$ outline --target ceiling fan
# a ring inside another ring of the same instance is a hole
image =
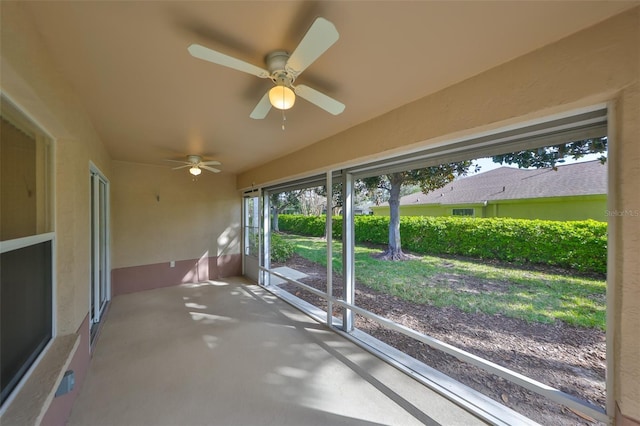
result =
[[[196,176],[201,175],[202,169],[210,171],[215,173],[219,173],[221,171],[219,169],[209,166],[216,165],[221,165],[221,163],[217,161],[203,161],[202,157],[198,155],[187,155],[187,161],[183,161],[167,159],[166,161],[184,164],[182,166],[174,167],[173,170],[176,170],[189,167],[189,171],[192,175]]]
[[[306,85],[292,85],[297,77],[322,54],[338,40],[339,35],[334,25],[323,17],[317,17],[295,50],[290,54],[285,51],[279,50],[269,53],[265,59],[267,70],[198,44],[193,44],[189,46],[188,50],[191,55],[197,58],[263,78],[270,78],[275,85],[262,98],[249,116],[254,119],[261,119],[265,118],[272,106],[278,109],[285,110],[293,106],[297,95],[334,115],[338,115],[343,112],[345,105],[334,99]]]

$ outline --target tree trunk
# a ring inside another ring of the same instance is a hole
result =
[[[278,216],[279,212],[277,207],[272,207],[272,213],[271,218],[272,222],[271,223],[271,231],[278,232],[279,232]]]
[[[389,235],[389,244],[388,249],[381,258],[389,260],[402,260],[406,258],[402,251],[400,229],[400,223],[399,202],[401,186],[404,180],[404,175],[401,173],[394,173],[388,176],[391,187],[390,192],[389,204],[390,208]]]

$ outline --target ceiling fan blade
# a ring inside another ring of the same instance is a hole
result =
[[[345,105],[338,101],[316,90],[304,85],[299,85],[295,87],[295,93],[299,96],[303,98],[330,113],[334,115],[338,115],[344,111]]]
[[[207,165],[221,165],[221,163],[217,161],[212,160],[210,161],[206,161],[198,163],[202,166]]]
[[[266,70],[246,62],[216,51],[198,44],[193,44],[188,47],[189,53],[194,57],[220,65],[240,71],[262,78],[268,78],[270,73]]]
[[[176,160],[169,159],[165,159],[164,161],[177,163],[184,164],[190,164],[189,162]]]
[[[202,169],[204,169],[215,173],[219,173],[221,171],[218,169],[207,166],[201,164],[199,167]]]
[[[329,21],[319,16],[314,22],[289,58],[286,65],[286,70],[297,76],[301,73],[319,57],[323,53],[338,40],[339,34],[333,24]]]
[[[186,165],[185,165],[173,168],[171,169],[173,170],[184,169],[182,168],[192,167],[192,165],[190,164]]]
[[[254,119],[264,119],[270,110],[271,108],[271,104],[269,98],[269,92],[267,92],[258,103],[252,112],[251,111],[250,117]]]

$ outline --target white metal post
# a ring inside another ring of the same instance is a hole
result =
[[[249,226],[248,217],[248,211],[247,204],[249,199],[246,195],[243,198],[241,206],[242,223],[243,243],[241,261],[242,274],[246,276],[246,264],[245,259],[248,253],[249,244],[249,239],[248,224]]]
[[[326,175],[326,188],[327,186],[326,195],[326,230],[327,252],[327,270],[326,289],[328,297],[327,302],[327,325],[331,328],[333,320],[333,304],[331,298],[333,293],[332,272],[332,194],[333,196],[332,187],[332,172],[328,171]]]
[[[264,241],[263,247],[261,247],[260,254],[261,261],[262,266],[268,270],[270,269],[270,243],[271,237],[270,214],[270,207],[269,193],[268,191],[264,191],[261,198],[263,203],[262,216],[262,228],[259,232],[259,241]],[[261,283],[266,286],[270,285],[270,274],[267,272],[263,272]],[[256,206],[256,210],[258,210],[258,206]]]
[[[343,180],[343,212],[342,216],[343,226],[343,265],[344,287],[344,301],[350,305],[354,305],[355,294],[354,261],[354,242],[353,201],[353,174],[345,173]],[[343,318],[343,329],[347,332],[351,332],[354,326],[353,321],[353,311],[350,309],[344,309]]]

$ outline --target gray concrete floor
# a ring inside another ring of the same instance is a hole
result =
[[[403,425],[423,424],[464,425],[483,424],[477,418],[258,287],[249,284],[240,277],[194,285],[185,285],[120,296],[113,300],[94,352],[87,376],[71,414],[69,425]]]

